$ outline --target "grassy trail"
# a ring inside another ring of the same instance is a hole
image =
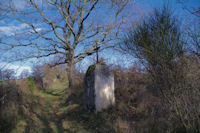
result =
[[[34,89],[31,94],[30,94],[25,97],[27,102],[24,107],[23,110],[23,116],[19,116],[21,117],[17,124],[15,129],[12,130],[12,133],[19,133],[23,132],[28,133],[55,133],[70,132],[72,131],[67,131],[67,125],[63,124],[62,118],[61,118],[63,114],[66,111],[63,102],[64,90],[56,90],[50,89],[46,91],[42,91],[40,90]]]
[[[27,95],[26,98],[27,103],[23,110],[23,116],[19,116],[20,118],[17,123],[16,127],[13,129],[11,133],[93,133],[100,132],[98,133],[109,132],[114,132],[112,127],[112,123],[107,123],[108,118],[108,114],[104,113],[100,113],[96,114],[88,112],[83,109],[81,102],[80,95],[77,95],[74,93],[69,96],[67,100],[64,100],[66,96],[66,91],[59,89],[58,90],[52,89],[45,91],[34,89],[31,94]]]
[[[113,110],[104,111],[97,113],[91,113],[84,109],[83,98],[83,88],[74,88],[73,90],[69,89],[65,89],[64,86],[58,83],[54,84],[53,88],[48,88],[44,90],[39,90],[32,79],[26,80],[19,80],[17,83],[23,92],[23,103],[21,104],[16,126],[11,131],[11,133],[115,133],[114,124],[114,115]]]

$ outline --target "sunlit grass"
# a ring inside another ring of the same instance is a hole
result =
[[[41,90],[37,88],[35,83],[33,79],[29,78],[30,79],[25,79],[17,81],[19,86],[21,87],[24,94],[24,98],[25,102],[22,108],[23,115],[19,114],[20,119],[17,122],[16,126],[12,129],[12,133],[48,133],[46,132],[53,133],[66,133],[70,132],[77,133],[89,133],[100,132],[100,133],[112,131],[111,127],[113,122],[110,122],[110,117],[106,112],[98,113],[97,114],[89,112],[83,108],[83,99],[82,88],[66,89],[66,86],[57,82],[58,88],[54,85],[48,88]],[[105,124],[111,125],[106,127]]]

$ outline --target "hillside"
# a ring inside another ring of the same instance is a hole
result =
[[[77,85],[74,89],[66,88],[66,83],[64,79],[59,78],[63,76],[55,76],[56,74],[49,71],[47,75],[51,75],[52,79],[48,76],[43,76],[43,81],[51,80],[48,85],[44,82],[44,88],[41,89],[37,82],[31,77],[25,79],[21,79],[14,81],[10,81],[7,83],[2,83],[7,85],[11,87],[4,86],[4,87],[16,89],[18,92],[8,93],[5,104],[1,107],[8,108],[7,110],[1,112],[7,115],[4,117],[6,121],[1,120],[1,128],[2,132],[9,133],[7,132],[16,133],[117,133],[115,132],[129,133],[133,131],[139,131],[152,130],[154,127],[149,126],[149,122],[151,119],[151,117],[146,118],[148,110],[147,101],[152,96],[146,92],[144,84],[148,81],[143,74],[137,74],[133,75],[130,73],[124,72],[120,70],[115,70],[116,82],[118,87],[116,87],[116,104],[115,106],[97,113],[92,112],[88,112],[85,108],[83,101],[83,94],[82,81],[80,80]],[[9,103],[15,104],[12,109]],[[131,90],[134,85],[138,89]],[[135,83],[129,84],[131,81],[135,80]],[[137,83],[142,77],[143,81]],[[148,95],[148,99],[145,98],[147,94]],[[144,97],[143,101],[139,96],[140,97]],[[81,79],[81,75],[77,76]],[[129,79],[124,77],[129,77]]]
[[[18,80],[17,83],[22,90],[23,94],[23,105],[20,106],[22,113],[17,115],[17,119],[15,127],[11,131],[11,133],[20,133],[24,132],[31,133],[44,133],[48,132],[52,133],[73,132],[78,132],[82,133],[87,132],[94,132],[100,128],[102,132],[112,130],[109,126],[99,125],[99,123],[104,123],[105,121],[103,117],[108,118],[100,114],[96,114],[90,113],[83,109],[81,97],[81,89],[73,90],[73,93],[69,92],[72,90],[65,91],[67,90],[64,88],[55,89],[49,88],[45,90],[46,91],[37,89],[30,78],[28,79]],[[21,86],[25,84],[27,86]],[[66,99],[66,103],[65,100],[63,100]]]
[[[3,133],[76,133],[158,133],[162,132],[179,133],[184,133],[185,130],[175,113],[176,113],[166,102],[157,90],[153,88],[151,79],[149,77],[150,75],[136,66],[134,66],[128,70],[123,70],[117,67],[112,69],[115,76],[115,97],[116,101],[115,105],[105,110],[103,110],[97,113],[89,111],[85,109],[83,93],[83,78],[84,74],[78,72],[75,78],[76,84],[73,88],[68,88],[67,78],[66,74],[53,69],[46,72],[44,76],[40,77],[30,77],[22,79],[14,80],[1,81],[0,86],[0,132]],[[194,102],[191,106],[193,109],[198,111],[198,102]],[[193,94],[194,101],[199,99],[198,93]],[[198,77],[196,72],[197,75],[193,74],[192,77],[188,77],[188,79],[194,79],[194,77]],[[198,82],[194,81],[194,85],[198,85]],[[195,68],[191,67],[191,70],[196,70],[196,65]],[[183,108],[177,108],[184,112]],[[193,112],[191,115],[195,115]],[[198,122],[197,124],[196,123],[198,129]]]

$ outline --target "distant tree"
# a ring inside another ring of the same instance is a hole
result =
[[[16,83],[15,80],[10,80],[14,78],[14,71],[10,69],[9,70],[5,70],[5,66],[7,65],[2,65],[1,64],[0,69],[1,71],[3,75],[2,80],[8,80],[6,81],[0,82],[0,132],[11,132],[11,128],[12,130],[16,125],[18,118],[19,114],[21,111],[19,108],[24,104],[23,100],[24,92],[23,95],[21,90]],[[4,70],[1,69],[3,66],[4,68]],[[9,79],[10,81],[8,81]]]
[[[4,80],[3,79],[3,72],[0,68],[0,81]]]
[[[39,89],[43,89],[43,83],[44,69],[44,65],[35,65],[35,67],[34,65],[32,69],[33,71],[33,77],[35,81],[36,85]]]
[[[5,69],[7,70],[3,70],[2,74],[3,72],[3,79],[6,80],[11,80],[15,78],[15,71],[12,69]]]
[[[184,10],[186,10],[193,15],[197,17],[200,17],[200,6],[195,8],[196,7],[193,7],[189,6],[191,7],[187,6],[186,1],[187,0],[178,0],[176,1],[182,5]]]
[[[193,26],[193,29],[188,31],[188,36],[190,37],[191,41],[192,42],[188,45],[192,45],[192,52],[197,56],[200,58],[200,34],[199,25],[195,26]]]
[[[4,75],[6,74],[4,73],[5,71],[9,66],[8,64],[1,64],[0,67],[0,81],[5,80],[4,78],[6,77]]]
[[[191,51],[196,55],[199,57],[200,57],[200,32],[199,28],[200,24],[199,26],[200,23],[197,20],[196,22],[192,22],[189,26],[189,27],[186,32],[187,32],[187,38],[188,36],[191,40],[190,39],[189,43],[190,47],[189,45],[190,51]],[[178,3],[182,5],[183,9],[190,13],[192,15],[198,18],[200,18],[200,6],[198,7],[193,7],[197,5],[189,6],[185,3],[189,1],[183,0],[177,0]]]
[[[128,4],[129,0],[110,0],[106,1],[102,0],[45,0],[41,1],[31,0],[24,1],[26,5],[25,9],[17,9],[14,4],[14,0],[9,0],[7,6],[7,10],[11,11],[10,19],[14,19],[21,23],[24,28],[23,34],[15,36],[15,42],[10,43],[5,41],[1,41],[1,43],[12,48],[19,47],[28,47],[32,49],[32,51],[25,55],[21,54],[19,60],[23,57],[23,59],[47,57],[54,55],[61,55],[63,59],[53,65],[67,64],[67,68],[69,83],[69,87],[73,87],[73,81],[75,69],[74,65],[78,62],[82,60],[86,57],[95,53],[95,47],[100,46],[100,51],[104,50],[104,49],[112,46],[108,45],[114,40],[119,39],[119,28],[123,22],[123,18],[121,12],[125,9],[127,4]],[[38,51],[35,55],[33,51]],[[84,49],[81,51],[79,50]]]
[[[28,78],[26,77],[30,76],[29,70],[27,69],[25,69],[21,72],[20,77],[21,78]]]

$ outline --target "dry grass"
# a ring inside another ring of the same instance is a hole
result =
[[[2,89],[2,85],[12,91],[10,92],[5,99],[5,104],[0,104],[1,123],[1,132],[6,133],[10,132],[15,133],[23,133],[21,132],[30,133],[44,133],[48,132],[55,133],[129,133],[154,133],[185,132],[178,122],[178,121],[174,119],[174,115],[171,111],[171,108],[164,103],[163,99],[156,95],[154,95],[154,91],[152,91],[152,82],[149,74],[141,70],[135,66],[128,70],[123,70],[118,67],[113,68],[113,72],[115,76],[115,88],[116,104],[108,109],[97,113],[88,112],[85,108],[83,101],[83,92],[82,83],[84,74],[78,73],[76,77],[76,85],[72,88],[67,88],[66,78],[63,78],[52,71],[49,71],[47,77],[43,77],[44,80],[54,81],[56,82],[48,82],[48,85],[42,89],[38,88],[36,81],[32,78],[22,79],[1,84]],[[197,68],[194,64],[190,63],[191,71],[187,71],[191,81],[199,74],[193,75],[190,74]],[[194,80],[193,85],[199,85]],[[1,96],[6,93],[0,92]]]

